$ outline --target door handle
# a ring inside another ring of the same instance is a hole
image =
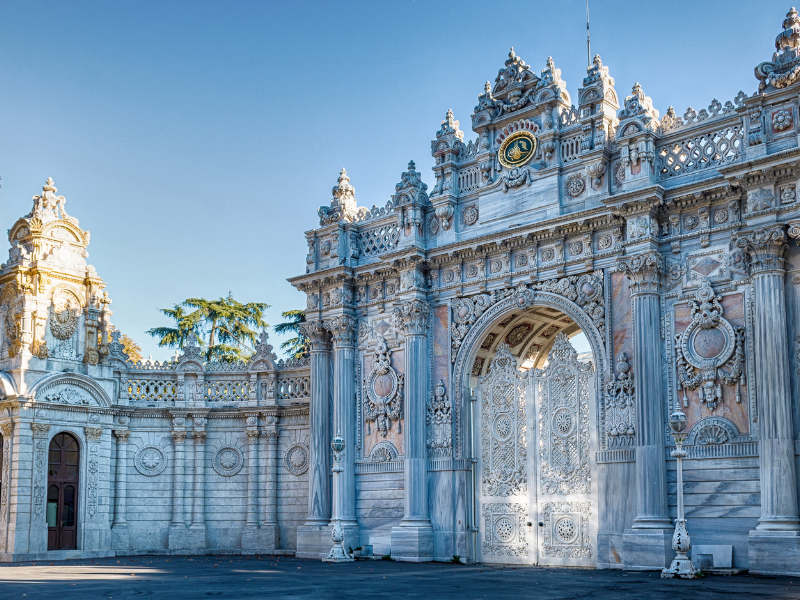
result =
[[[544,523],[542,522],[538,522],[538,526],[541,527],[545,526],[544,525]]]

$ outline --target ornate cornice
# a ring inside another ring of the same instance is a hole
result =
[[[737,247],[743,250],[748,255],[751,274],[755,275],[764,273],[784,271],[784,262],[783,255],[787,246],[785,233],[782,225],[771,227],[761,228],[739,236],[736,242]]]
[[[423,335],[427,332],[430,308],[427,302],[417,299],[415,300],[396,303],[393,310],[395,326],[407,336],[416,335]]]
[[[657,294],[660,277],[664,270],[664,260],[660,253],[653,251],[647,253],[623,257],[617,260],[617,269],[625,274],[630,281],[630,287],[632,295],[645,294]]]

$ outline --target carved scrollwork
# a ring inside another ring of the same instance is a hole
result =
[[[679,386],[689,390],[699,389],[700,399],[712,411],[722,400],[722,384],[736,386],[736,402],[741,403],[740,383],[745,386],[744,359],[744,327],[733,327],[723,316],[723,308],[720,302],[721,297],[716,295],[707,279],[703,279],[702,284],[695,294],[695,300],[690,303],[692,321],[686,329],[675,337]],[[720,368],[729,361],[733,354],[734,358],[729,371]],[[684,390],[683,399],[683,406],[688,408],[688,400]]]
[[[430,310],[428,303],[420,300],[412,300],[407,302],[403,302],[396,305],[393,310],[395,327],[406,335],[421,335],[425,333],[427,329]]]
[[[59,340],[67,340],[74,334],[77,327],[80,310],[74,297],[70,293],[60,290],[54,296],[51,308],[50,323],[50,329],[53,336]]]
[[[618,259],[617,264],[617,269],[625,274],[630,281],[630,290],[633,295],[649,293],[657,293],[660,276],[664,269],[664,261],[662,256],[657,252],[654,251],[643,254],[639,254]]]
[[[400,433],[404,384],[404,375],[396,371],[390,364],[390,351],[386,343],[385,339],[381,338],[375,350],[372,369],[364,380],[364,417],[367,423],[367,433],[370,434],[370,423],[374,422],[376,428],[383,437],[387,436],[393,421],[397,421]]]
[[[783,270],[784,259],[783,254],[786,248],[786,237],[782,226],[758,229],[749,234],[739,237],[736,242],[737,247],[743,250],[747,257],[751,273],[755,275],[764,272]]]
[[[607,430],[609,438],[609,447],[623,447],[633,445],[635,440],[635,393],[634,382],[626,356],[624,352],[619,352],[616,363],[616,376],[612,375],[606,386],[607,396],[606,418],[607,422]]]
[[[427,426],[427,447],[430,456],[440,457],[450,455],[452,451],[452,408],[442,379],[435,387],[434,393],[428,404],[426,420]]]

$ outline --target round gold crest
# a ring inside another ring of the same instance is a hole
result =
[[[521,166],[528,162],[532,158],[535,153],[537,145],[537,140],[531,132],[527,131],[519,131],[512,134],[504,140],[498,152],[498,159],[502,165],[508,168],[513,168]]]

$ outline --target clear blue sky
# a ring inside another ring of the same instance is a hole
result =
[[[304,299],[284,279],[304,272],[306,248],[303,232],[317,225],[316,207],[327,202],[341,166],[347,167],[360,205],[386,204],[410,158],[432,186],[430,142],[450,107],[470,140],[469,116],[486,79],[493,81],[511,46],[538,72],[552,55],[575,101],[587,62],[584,0],[508,2],[411,0],[356,2],[60,2],[6,2],[0,20],[0,227],[5,230],[30,209],[31,199],[50,175],[67,201],[67,210],[92,232],[89,261],[107,282],[116,325],[159,359],[171,355],[143,333],[147,328],[166,323],[156,311],[192,296],[220,297],[231,290],[239,300],[269,302],[268,321],[275,325],[282,310],[304,306]],[[750,94],[758,87],[752,68],[771,57],[789,1],[591,2],[592,52],[601,54],[623,98],[637,80],[662,114],[672,104],[680,115],[690,104],[698,111],[716,98],[725,103],[741,89]]]

